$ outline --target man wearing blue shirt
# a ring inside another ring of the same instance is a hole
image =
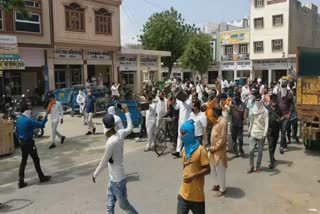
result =
[[[93,121],[93,117],[96,112],[96,99],[92,94],[92,90],[90,89],[88,89],[87,94],[87,96],[85,100],[85,111],[87,115],[88,123],[88,132],[85,134],[88,135],[95,134],[96,128],[95,129],[92,119]]]
[[[25,101],[25,102],[21,104],[21,111],[22,115],[17,119],[16,126],[16,135],[20,142],[21,150],[22,154],[22,158],[19,170],[19,180],[18,187],[23,188],[27,186],[27,183],[24,182],[25,168],[27,164],[29,154],[33,160],[34,165],[41,183],[48,182],[51,178],[51,176],[45,176],[41,170],[40,161],[35,144],[33,137],[33,132],[35,128],[44,128],[47,121],[47,115],[41,122],[31,118],[32,107],[30,102]]]

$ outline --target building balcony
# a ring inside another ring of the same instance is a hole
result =
[[[231,54],[227,55],[225,55],[221,56],[221,60],[224,61],[233,61],[233,55]]]
[[[250,58],[249,59],[249,54],[239,54],[239,60],[249,60]]]

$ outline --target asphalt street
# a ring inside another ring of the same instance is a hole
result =
[[[57,144],[57,148],[49,151],[50,139],[50,122],[47,126],[44,137],[36,140],[43,171],[53,176],[53,180],[45,184],[39,184],[31,159],[29,159],[26,171],[26,176],[29,187],[19,190],[17,186],[18,169],[20,161],[20,151],[18,150],[11,156],[0,158],[0,201],[5,205],[0,209],[0,213],[43,214],[53,214],[57,213],[72,214],[94,214],[105,213],[106,192],[108,181],[107,170],[97,178],[97,183],[92,183],[91,176],[103,153],[105,140],[102,134],[101,118],[94,118],[99,132],[93,136],[85,136],[86,127],[82,125],[78,117],[72,118],[66,115],[64,124],[60,128],[61,133],[68,138],[64,145]],[[263,170],[260,174],[255,173],[250,175],[245,174],[250,162],[247,157],[234,159],[229,153],[229,167],[227,171],[227,192],[224,198],[215,198],[211,188],[214,183],[211,175],[206,176],[206,213],[218,213],[223,214],[244,213],[248,214],[267,213],[287,214],[320,213],[320,152],[305,151],[303,145],[291,144],[286,155],[280,155],[277,149],[276,157],[278,164],[274,170],[269,170],[268,152],[266,145],[263,160]],[[175,159],[169,154],[159,157],[153,152],[144,153],[143,148],[147,142],[137,143],[131,139],[125,141],[125,162],[128,179],[128,193],[130,201],[141,214],[176,214],[177,196],[182,179],[182,166],[181,159]],[[125,213],[116,206],[116,213]],[[245,151],[248,151],[248,145],[245,144]]]

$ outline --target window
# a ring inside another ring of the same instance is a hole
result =
[[[15,14],[15,29],[16,31],[25,32],[29,32],[40,33],[41,31],[41,15],[36,13],[32,13],[30,16],[26,16],[22,14],[23,13],[17,11]]]
[[[112,33],[112,14],[108,12],[108,11],[104,9],[100,9],[100,10],[95,12],[95,29],[97,34],[102,34],[111,35]]]
[[[257,28],[263,28],[264,26],[264,22],[263,18],[255,18],[254,21],[254,27]]]
[[[240,45],[239,50],[240,54],[244,54],[248,53],[247,49],[247,45]]]
[[[233,46],[225,46],[225,55],[232,55],[233,53]]]
[[[263,41],[256,41],[258,42],[254,42],[254,52],[259,53],[259,52],[263,52],[264,48],[263,45]]]
[[[273,16],[273,26],[279,26],[283,25],[283,15],[277,15]]]
[[[36,1],[27,1],[29,0],[25,1],[25,5],[26,7],[35,8],[40,8],[40,2]]]
[[[3,13],[1,9],[0,12],[0,30],[3,30]]]
[[[81,32],[85,32],[85,16],[84,9],[80,7],[80,5],[73,3],[68,6],[65,7],[65,18],[66,30],[71,31]]]
[[[283,43],[281,39],[277,39],[279,40],[272,40],[272,51],[282,51],[283,49]]]
[[[134,83],[134,73],[136,72],[132,71],[124,71],[123,75],[124,81],[125,79],[126,84],[131,85],[135,84]]]
[[[263,7],[264,5],[264,0],[255,0],[255,5],[256,9],[258,7]]]

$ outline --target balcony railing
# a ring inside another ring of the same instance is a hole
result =
[[[249,60],[249,54],[239,54],[239,60]]]
[[[224,55],[220,58],[222,58],[222,61],[232,61],[233,59],[233,55],[229,54],[231,55]]]

